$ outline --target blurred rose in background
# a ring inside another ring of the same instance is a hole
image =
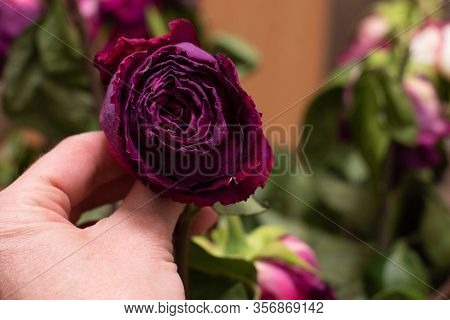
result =
[[[339,59],[339,64],[343,65],[352,62],[363,59],[375,49],[381,50],[386,41],[386,38],[390,30],[390,26],[384,17],[378,14],[373,14],[363,19],[358,29],[355,41],[350,46],[341,56]]]
[[[258,283],[260,287],[262,300],[325,300],[334,299],[334,295],[330,287],[320,278],[312,272],[297,266],[292,266],[281,260],[273,259],[265,259],[256,262],[258,278]],[[319,268],[316,257],[312,249],[305,243],[292,235],[288,235],[281,238],[282,243],[287,246],[289,250],[296,254],[299,258],[306,262],[315,269]]]
[[[43,10],[43,6],[40,0],[5,0],[0,2],[0,71],[4,63],[8,52],[13,41],[30,25],[39,17]]]
[[[413,63],[421,64],[432,68],[436,68],[446,77],[450,80],[450,23],[436,20],[432,20],[419,30],[414,36],[411,43],[411,59]]]

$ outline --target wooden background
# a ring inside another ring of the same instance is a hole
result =
[[[308,97],[317,90],[326,78],[326,74],[332,67],[337,55],[347,44],[352,33],[360,18],[370,10],[370,4],[375,0],[201,0],[203,15],[210,31],[225,31],[235,33],[252,43],[260,52],[262,56],[261,67],[251,76],[243,80],[244,87],[252,95],[263,114],[263,119],[266,124],[288,126],[297,124],[302,118]]]
[[[247,40],[259,50],[262,56],[261,66],[258,71],[243,80],[244,87],[253,97],[259,108],[263,113],[263,120],[268,124],[280,124],[285,126],[297,123],[303,110],[305,97],[316,89],[324,78],[328,48],[326,34],[328,29],[329,11],[327,0],[225,0],[203,0],[202,4],[203,13],[206,23],[211,30],[221,30],[237,34]]]

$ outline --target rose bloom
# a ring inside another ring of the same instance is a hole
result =
[[[101,113],[100,122],[109,142],[112,153],[121,164],[154,191],[163,193],[176,201],[204,206],[209,206],[217,202],[227,205],[246,199],[253,194],[257,187],[264,186],[273,163],[272,151],[262,131],[261,116],[250,96],[241,88],[235,66],[229,58],[222,54],[212,55],[200,48],[194,27],[186,20],[176,20],[170,23],[170,34],[148,40],[119,38],[115,46],[96,55],[96,64],[101,72],[102,80],[109,85]]]
[[[39,17],[43,9],[42,4],[39,0],[2,0],[0,3],[0,70],[1,70],[5,62],[6,57],[12,43],[27,27],[33,23],[33,21]]]
[[[364,58],[374,50],[379,47],[382,46],[385,41],[390,29],[388,22],[379,14],[373,14],[365,18],[361,23],[358,30],[355,41],[350,46],[339,58],[339,65],[347,64]]]
[[[427,24],[416,33],[411,41],[410,52],[411,62],[431,67],[438,69],[441,74],[450,79],[450,22],[445,23],[437,21],[432,21]]]
[[[419,131],[417,139],[417,146],[413,148],[402,146],[397,147],[401,163],[411,167],[422,167],[431,166],[439,164],[442,160],[437,144],[444,138],[450,136],[450,122],[443,113],[443,104],[439,98],[433,83],[425,77],[413,76],[409,76],[404,81],[403,87],[413,106]]]
[[[307,270],[301,268],[297,266],[290,265],[280,260],[274,259],[264,259],[256,262],[257,276],[258,284],[261,290],[261,300],[324,300],[335,299],[332,289],[327,285],[316,275]],[[314,268],[318,268],[317,260],[313,251],[306,243],[291,235],[283,236],[281,241],[294,253]]]

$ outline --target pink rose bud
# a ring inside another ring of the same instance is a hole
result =
[[[2,0],[0,3],[0,70],[1,70],[12,43],[21,33],[37,19],[41,13],[43,8],[40,0]]]
[[[78,0],[78,7],[80,15],[84,19],[88,34],[91,38],[95,38],[95,37],[100,29],[101,25],[100,10],[100,0]]]
[[[419,145],[429,146],[433,146],[442,138],[449,134],[450,124],[443,114],[443,110],[442,105],[435,88],[432,82],[425,78],[419,77],[407,77],[404,82],[404,89],[413,105],[419,129],[418,142]]]
[[[383,43],[389,31],[390,27],[388,23],[381,15],[375,14],[367,17],[361,22],[355,41],[351,44],[349,48],[339,59],[339,64],[346,64],[366,57],[372,51],[378,47],[383,45]]]
[[[419,131],[417,139],[417,144],[414,148],[397,145],[397,156],[399,163],[403,166],[414,168],[420,168],[434,166],[442,162],[442,156],[437,146],[439,142],[450,134],[450,123],[444,115],[442,105],[432,81],[422,77],[412,76],[405,79],[403,84],[404,89],[412,104],[416,118]]]
[[[160,0],[77,0],[79,8],[80,14],[84,19],[89,35],[93,39],[97,36],[102,26],[107,25],[111,32],[111,37],[110,41],[112,42],[121,36],[134,37],[148,37],[146,21],[146,9],[151,6],[156,5],[160,6]]]
[[[265,259],[256,262],[258,283],[261,290],[261,300],[324,300],[335,299],[333,291],[320,277],[313,273],[298,266],[290,265],[282,260],[272,259]],[[319,267],[314,253],[310,247],[305,243],[292,235],[286,235],[281,240],[286,246],[299,257],[315,268]]]

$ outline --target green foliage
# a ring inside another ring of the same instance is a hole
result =
[[[241,296],[243,292],[248,292],[250,289],[255,290],[256,284],[256,270],[254,266],[255,261],[262,259],[270,259],[281,260],[288,264],[299,267],[314,273],[320,275],[319,271],[288,249],[288,247],[281,242],[280,238],[287,233],[283,228],[271,225],[262,226],[246,234],[239,216],[222,217],[217,228],[213,230],[209,238],[202,236],[194,237],[191,244],[190,259],[190,269],[208,276],[204,279],[208,279],[213,276],[225,278],[228,284],[221,289],[223,291],[228,290],[232,293]],[[215,294],[220,296],[225,295],[225,292],[219,294],[218,288]],[[234,282],[234,287],[231,291],[231,283]],[[246,286],[246,290],[242,290],[242,286]]]
[[[256,281],[256,269],[252,263],[243,259],[223,257],[218,257],[212,254],[194,242],[190,245],[189,257],[190,277],[194,284],[189,289],[191,299],[250,299],[255,295]],[[214,286],[210,285],[214,282]]]
[[[388,129],[393,140],[407,146],[411,146],[415,145],[418,133],[418,128],[414,113],[414,109],[404,90],[400,81],[386,72],[379,72],[377,75],[386,98],[384,107],[384,111],[386,115]]]
[[[330,283],[334,289],[338,299],[367,299],[368,295],[365,290],[364,273],[368,264],[377,254],[368,246],[353,237],[331,234],[319,229],[309,229],[304,237],[316,252],[324,279]]]
[[[210,254],[203,248],[194,241],[191,243],[190,254],[190,267],[196,270],[202,271],[240,281],[248,285],[253,285],[256,281],[256,272],[252,263],[250,263],[244,259],[236,258],[220,257]]]
[[[147,10],[146,14],[147,22],[149,30],[151,30],[152,35],[157,36],[161,36],[169,32],[167,22],[165,18],[162,13],[156,6],[152,5]]]
[[[412,290],[425,294],[428,290],[427,282],[429,281],[426,269],[421,259],[418,254],[407,246],[406,243],[399,241],[393,248],[383,268],[382,283],[383,287],[386,288],[407,287]]]
[[[363,233],[368,234],[373,231],[374,216],[376,215],[376,200],[371,190],[367,186],[350,182],[339,177],[328,173],[319,173],[317,179],[317,191],[319,196],[328,209],[327,211],[332,210],[336,213],[336,218],[338,223],[343,223],[353,230],[357,230]]]
[[[350,117],[353,140],[372,170],[374,176],[380,174],[384,164],[387,159],[389,148],[392,142],[397,142],[407,146],[414,146],[416,142],[418,132],[418,128],[414,113],[414,109],[403,88],[400,80],[390,75],[389,71],[378,70],[374,71],[364,72],[357,81],[354,87],[354,99]]]
[[[42,18],[38,25],[33,25],[16,40],[9,55],[3,74],[4,89],[3,94],[3,107],[5,112],[15,125],[33,127],[46,134],[51,140],[55,141],[69,135],[91,130],[97,128],[97,119],[95,102],[91,89],[92,84],[89,78],[87,70],[89,59],[83,55],[83,47],[79,33],[68,17],[66,10],[62,1],[53,1],[49,9]]]
[[[427,197],[425,213],[421,222],[420,234],[428,257],[437,268],[444,270],[448,270],[450,267],[450,212],[443,202],[439,197],[437,193],[430,193]]]
[[[46,147],[46,143],[37,132],[28,132],[17,130],[10,133],[0,146],[0,189],[4,188],[14,181],[14,180],[28,168],[29,164],[35,161],[44,151]]]
[[[217,203],[213,206],[216,212],[220,215],[249,215],[260,214],[266,211],[267,207],[263,206],[256,198],[252,196],[248,200],[244,201],[231,205],[225,206],[219,203]]]
[[[212,37],[211,44],[210,52],[219,52],[223,53],[227,55],[234,61],[239,72],[240,76],[245,76],[256,68],[259,64],[260,59],[259,52],[245,41],[237,36],[228,33],[222,32]]]
[[[227,277],[219,276],[206,272],[201,272],[191,268],[189,275],[190,282],[194,284],[189,288],[188,295],[189,299],[198,300],[253,300],[256,294],[254,288],[250,288],[244,284],[228,278]],[[234,268],[233,264],[228,267]]]
[[[227,217],[221,219],[218,227],[211,234],[211,241],[204,237],[195,237],[193,241],[211,254],[217,257],[230,257],[243,259],[247,261],[255,261],[259,259],[266,258],[280,259],[289,264],[298,266],[315,272],[314,268],[293,253],[280,241],[280,237],[288,233],[281,227],[267,225],[254,229],[251,233],[246,233],[239,217]]]
[[[381,1],[375,5],[375,11],[382,15],[387,20],[394,30],[396,34],[403,33],[408,29],[412,27],[418,26],[424,17],[438,17],[443,13],[437,9],[442,9],[443,0],[394,0],[392,1]]]
[[[329,155],[334,153],[339,146],[338,142],[340,131],[340,121],[341,115],[345,112],[344,99],[344,88],[337,86],[328,89],[319,94],[311,103],[304,124],[311,127],[312,131],[310,137],[304,137],[304,139],[308,138],[308,140],[303,140],[299,150],[305,153],[299,153],[300,158],[304,165],[311,164],[313,172],[329,160]]]
[[[426,299],[430,289],[428,272],[424,263],[418,254],[407,245],[404,241],[400,240],[392,248],[390,254],[386,257],[378,257],[372,264],[371,273],[369,277],[369,282],[372,286],[373,299]]]
[[[354,100],[350,117],[352,135],[355,144],[358,148],[371,169],[374,175],[380,174],[380,167],[385,159],[390,145],[390,137],[386,117],[382,109],[385,102],[381,85],[375,76],[371,73],[363,73],[355,85],[354,90]]]
[[[77,220],[76,225],[80,227],[88,225],[94,224],[100,220],[107,217],[111,215],[114,210],[114,206],[108,204],[88,211],[82,214],[78,221]]]
[[[260,202],[269,205],[269,210],[258,217],[264,218],[268,211],[276,211],[284,214],[284,216],[297,217],[309,211],[308,206],[299,202],[295,197],[299,196],[308,203],[315,203],[316,195],[313,188],[313,180],[311,176],[303,175],[304,169],[298,160],[297,155],[283,149],[275,149],[275,164],[265,188],[258,189],[255,196]]]

